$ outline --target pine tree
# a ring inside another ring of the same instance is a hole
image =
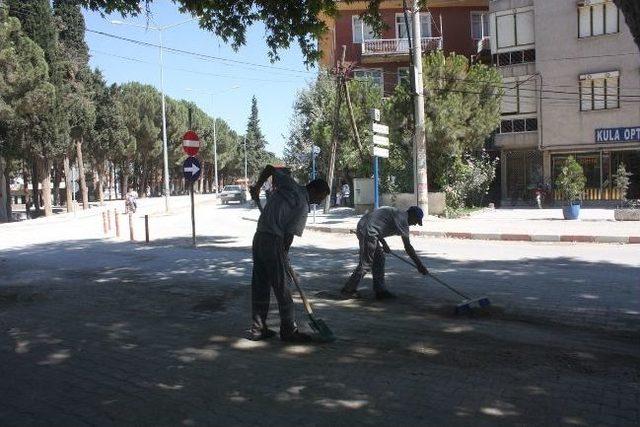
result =
[[[260,128],[259,112],[258,111],[257,100],[255,96],[252,97],[251,112],[249,117],[245,136],[246,138],[247,162],[248,175],[252,176],[260,172],[260,171],[265,165],[266,161],[270,159],[270,157],[265,151],[266,140]]]

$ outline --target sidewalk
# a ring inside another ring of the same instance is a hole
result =
[[[562,219],[562,209],[488,209],[473,213],[469,218],[447,219],[431,216],[425,219],[422,227],[413,227],[412,234],[420,236],[482,240],[528,241],[541,242],[574,242],[640,244],[640,223],[632,221],[614,221],[612,209],[581,209],[581,220],[569,221]],[[321,211],[317,211],[315,224],[310,214],[306,227],[311,230],[334,233],[348,233],[355,228],[360,216],[354,214],[353,210],[348,208],[338,208],[325,215]]]

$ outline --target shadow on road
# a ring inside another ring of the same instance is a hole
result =
[[[399,297],[391,303],[376,302],[371,296],[369,277],[362,282],[364,300],[340,301],[314,296],[320,291],[338,290],[356,263],[356,250],[328,250],[310,246],[293,248],[292,258],[318,313],[340,338],[329,345],[284,345],[277,340],[255,343],[241,338],[249,320],[251,249],[219,247],[236,239],[231,236],[199,239],[206,248],[190,249],[183,239],[167,239],[147,245],[97,240],[70,241],[0,253],[0,326],[0,420],[11,426],[48,420],[56,424],[108,423],[211,425],[263,424],[265,419],[277,424],[376,424],[435,425],[562,424],[635,423],[640,392],[640,352],[638,348],[638,269],[611,263],[587,263],[569,258],[528,259],[515,262],[452,262],[424,253],[429,268],[470,294],[485,294],[505,311],[502,316],[487,318],[453,317],[446,310],[458,301],[445,289],[428,282],[396,261],[388,260],[387,284]],[[277,327],[277,311],[273,306],[270,323]],[[298,319],[304,323],[298,300]]]

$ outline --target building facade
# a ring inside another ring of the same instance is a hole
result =
[[[587,178],[587,189],[584,197],[586,202],[605,202],[620,198],[614,186],[614,175],[619,164],[623,162],[632,174],[628,198],[640,198],[640,53],[621,14],[611,0],[495,0],[489,2],[490,14],[489,20],[492,60],[503,76],[504,93],[501,125],[495,137],[495,147],[501,151],[501,193],[503,204],[518,204],[531,199],[536,186],[553,184],[565,159],[572,154],[582,166]]]
[[[355,78],[369,78],[379,83],[385,94],[391,93],[400,80],[409,78],[410,59],[406,25],[401,1],[383,1],[380,6],[381,12],[386,28],[377,36],[365,22],[359,16],[366,11],[367,2],[362,1],[353,3],[338,2],[338,17],[324,19],[330,29],[319,43],[323,54],[321,65],[329,69],[335,66],[342,52],[342,46],[346,47],[345,60],[354,63],[353,72]],[[484,48],[488,49],[488,0],[430,0],[427,8],[421,9],[421,44],[424,53],[442,48],[446,53],[453,52],[470,57],[477,54]]]

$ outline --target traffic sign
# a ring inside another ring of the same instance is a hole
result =
[[[389,127],[386,125],[381,124],[377,123],[373,123],[373,127],[372,128],[373,132],[377,134],[388,135],[389,133]]]
[[[372,155],[377,157],[388,158],[389,156],[389,149],[380,147],[374,146],[372,148]]]
[[[381,146],[385,147],[389,146],[389,140],[387,137],[375,134],[373,136],[373,145],[376,146]]]
[[[194,157],[188,157],[183,164],[183,174],[186,180],[190,182],[196,181],[200,178],[201,172],[201,165],[198,159]]]
[[[182,146],[185,153],[190,156],[194,156],[198,153],[200,146],[200,141],[198,135],[194,131],[190,130],[184,134],[183,138],[183,142]]]
[[[322,149],[318,146],[313,145],[312,152],[316,155],[320,154],[321,150]]]

